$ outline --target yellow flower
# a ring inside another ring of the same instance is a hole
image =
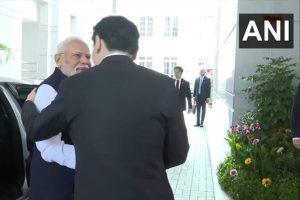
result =
[[[263,178],[262,181],[262,185],[265,187],[269,186],[271,183],[271,179],[269,178]]]
[[[242,148],[241,144],[240,143],[236,143],[235,147],[236,145],[236,149],[238,149],[238,150]]]
[[[245,161],[244,161],[246,165],[250,165],[252,162],[251,158],[249,156],[246,160],[245,158]]]

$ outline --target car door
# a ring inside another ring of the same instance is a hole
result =
[[[21,120],[21,108],[25,100],[27,95],[35,86],[21,83],[0,83],[0,199],[5,200],[26,199],[28,189],[26,181],[25,159],[28,157],[28,153],[26,141],[26,133]]]

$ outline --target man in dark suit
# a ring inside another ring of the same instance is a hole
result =
[[[175,66],[174,68],[175,82],[175,87],[176,89],[179,93],[180,104],[183,111],[186,110],[186,98],[188,102],[188,113],[190,113],[192,108],[191,95],[190,87],[189,82],[182,79],[183,68],[179,66]]]
[[[209,78],[205,76],[206,71],[205,69],[201,69],[200,74],[200,76],[195,80],[193,98],[194,96],[194,100],[196,103],[196,108],[197,106],[196,113],[196,125],[194,126],[198,126],[203,127],[203,123],[205,118],[206,106],[207,101],[208,103],[208,98],[210,98],[211,88],[211,83]],[[200,108],[201,110],[201,122],[200,119]]]
[[[24,124],[27,134],[27,141],[30,154],[29,161],[27,167],[29,167],[27,173],[30,186],[29,194],[30,200],[74,200],[74,168],[75,158],[74,147],[68,134],[58,134],[49,139],[37,142],[34,142],[34,136],[28,124]],[[55,61],[57,66],[52,74],[39,85],[34,103],[38,110],[41,111],[51,103],[57,94],[60,83],[67,77],[90,68],[90,52],[88,46],[80,38],[74,37],[69,37],[58,44],[57,51],[55,55]]]
[[[173,79],[161,74],[137,65],[133,61],[137,54],[139,34],[137,28],[132,22],[121,16],[110,16],[104,18],[95,26],[93,35],[94,47],[92,57],[96,65],[88,71],[68,78],[62,84],[55,100],[39,114],[35,111],[35,105],[31,102],[35,92],[30,93],[23,108],[23,121],[31,126],[37,141],[49,138],[63,130],[68,131],[75,147],[76,155],[75,186],[75,200],[87,200],[173,200],[173,194],[167,178],[166,169],[179,165],[185,162],[189,148],[187,134],[181,109],[174,85]]]
[[[300,85],[299,85],[295,96],[293,108],[292,113],[292,130],[293,144],[295,148],[300,149]]]

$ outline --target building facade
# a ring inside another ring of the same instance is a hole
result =
[[[297,72],[299,72],[299,63],[300,65],[299,50],[300,43],[299,40],[299,9],[300,5],[298,0],[288,0],[284,1],[274,0],[266,0],[262,1],[258,0],[220,0],[218,16],[218,46],[216,54],[216,64],[214,80],[216,84],[214,88],[216,100],[221,107],[226,108],[226,112],[220,114],[224,115],[224,119],[229,119],[228,123],[230,124],[235,122],[247,111],[253,107],[248,102],[245,95],[241,91],[241,90],[248,87],[247,83],[240,78],[254,74],[257,65],[266,63],[263,57],[277,57],[281,56],[293,58],[294,62],[298,63]],[[292,13],[294,16],[294,48],[280,49],[272,49],[268,48],[256,49],[243,49],[239,48],[238,13]]]
[[[0,43],[5,45],[12,49],[12,57],[7,63],[3,62],[4,54],[0,52],[0,75],[34,82],[38,82],[51,74],[55,66],[53,59],[57,43],[68,36],[74,35],[82,37],[92,49],[91,35],[95,24],[103,17],[111,14],[123,15],[130,19],[138,26],[140,33],[140,48],[135,62],[143,66],[173,77],[173,66],[178,65],[184,68],[184,78],[191,82],[191,87],[201,68],[212,69],[213,73],[212,80],[213,80],[214,102],[215,107],[221,106],[226,112],[221,113],[228,122],[228,126],[236,120],[252,107],[240,91],[248,85],[239,78],[255,73],[256,65],[264,63],[263,57],[276,57],[280,56],[291,57],[299,64],[299,0],[214,0],[154,0],[150,1],[144,0],[104,0],[100,1],[94,0],[71,1],[63,0],[16,0],[12,1],[0,0]],[[238,13],[294,13],[294,49],[240,49],[238,45]]]

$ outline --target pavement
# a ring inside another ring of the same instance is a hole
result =
[[[196,115],[184,113],[186,125],[188,133],[190,148],[186,162],[179,166],[167,170],[168,177],[176,200],[232,200],[223,191],[218,183],[216,173],[218,164],[223,161],[225,156],[230,150],[226,143],[225,139],[229,125],[228,114],[224,105],[221,101],[216,100],[214,103],[212,108],[207,107],[206,116],[204,127],[194,127],[196,120]]]

